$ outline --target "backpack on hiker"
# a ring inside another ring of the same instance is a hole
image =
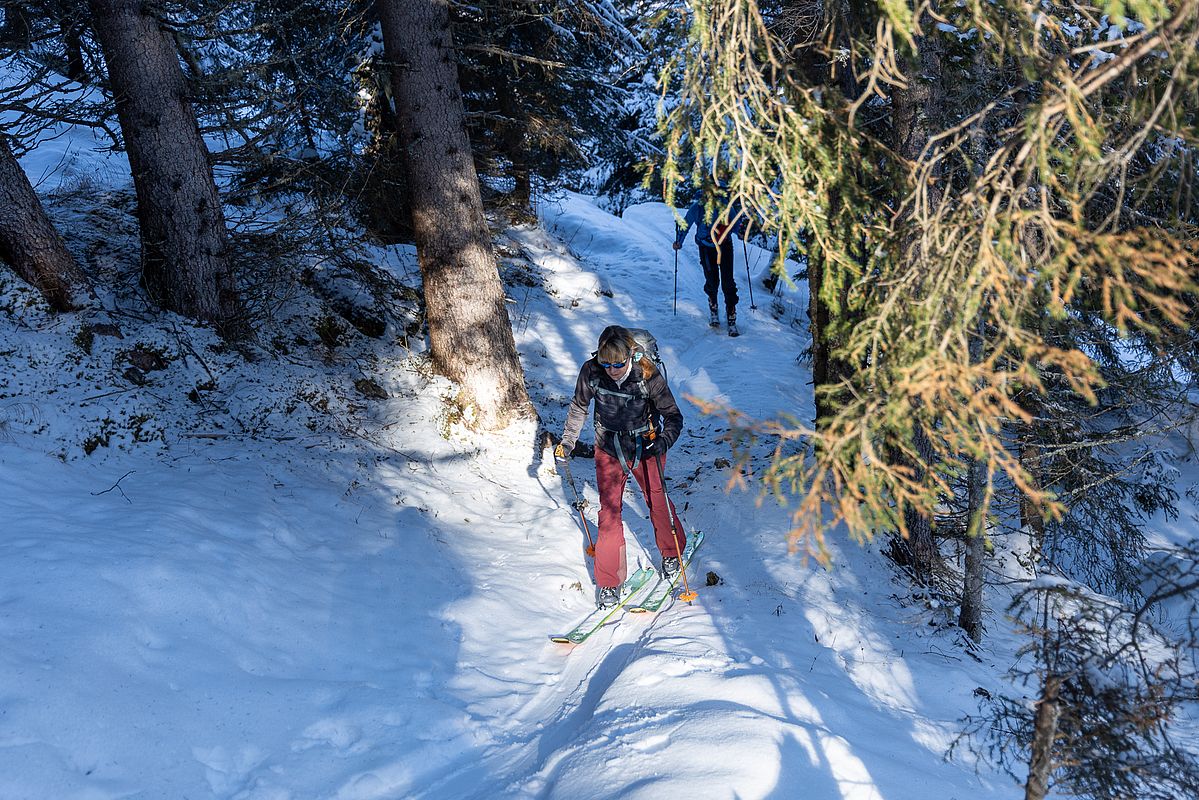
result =
[[[593,355],[597,357],[609,343],[620,337],[629,348],[628,355],[633,371],[620,388],[607,388],[602,385],[598,373],[588,381],[595,399],[596,405],[595,421],[598,447],[601,438],[609,434],[617,458],[627,472],[636,464],[641,462],[645,434],[652,441],[658,424],[658,416],[650,402],[650,389],[639,365],[647,358],[664,380],[668,381],[665,366],[659,354],[656,338],[646,329],[610,326],[600,335],[600,348]],[[628,424],[607,428],[610,419],[623,419],[633,402],[644,402],[647,415],[635,422],[627,419]]]
[[[633,341],[631,356],[634,364],[642,358],[648,358],[662,375],[664,379],[668,381],[668,376],[665,365],[660,355],[656,339],[651,332],[646,329],[636,328],[625,328],[621,326],[609,326],[601,335],[600,339],[601,343],[605,341],[609,334],[614,328],[618,328],[629,334]],[[640,391],[644,392],[644,381],[638,380],[642,387]],[[595,389],[598,381],[592,381],[592,388]],[[598,351],[591,353],[594,357]]]
[[[647,329],[631,328],[625,328],[633,338],[634,344],[633,360],[638,361],[638,355],[649,358],[657,370],[662,374],[664,379],[668,379],[665,365],[660,356],[656,339]]]
[[[735,201],[725,212],[724,215],[713,222],[709,228],[709,237],[713,243],[718,246],[724,242],[731,233],[744,238],[748,223],[748,216],[741,207],[739,202]]]

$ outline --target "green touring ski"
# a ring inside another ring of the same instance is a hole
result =
[[[672,580],[667,580],[659,575],[656,582],[647,592],[642,594],[638,602],[629,606],[628,610],[633,613],[655,612],[661,609],[666,600],[670,597],[682,574],[688,567],[695,552],[703,542],[704,535],[700,530],[690,534],[682,555],[680,559],[681,565],[679,574]]]
[[[655,570],[648,568],[640,568],[621,585],[620,599],[616,605],[608,608],[597,608],[586,616],[568,633],[551,635],[550,639],[554,642],[576,644],[583,642],[593,633],[622,611],[631,598],[648,583],[655,574]]]

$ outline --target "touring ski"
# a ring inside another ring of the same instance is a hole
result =
[[[568,633],[551,635],[550,639],[555,642],[577,644],[582,642],[616,615],[621,612],[632,597],[648,583],[655,574],[653,569],[646,567],[638,570],[621,585],[620,599],[616,605],[608,608],[597,608],[586,616]]]
[[[704,535],[700,530],[690,534],[682,555],[680,559],[680,573],[672,580],[667,580],[659,574],[656,583],[650,588],[648,592],[642,593],[641,598],[638,602],[629,606],[628,610],[633,613],[657,612],[671,595],[673,590],[681,578],[683,571],[687,569],[694,554],[703,541]]]

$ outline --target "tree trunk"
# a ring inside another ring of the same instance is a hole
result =
[[[42,207],[36,193],[12,152],[4,135],[0,134],[0,206],[4,211],[0,216],[0,258],[9,263],[20,277],[38,289],[50,305],[56,310],[63,311],[79,307],[89,292],[87,281]]]
[[[969,490],[962,601],[959,617],[959,625],[975,643],[983,640],[983,604],[986,528],[986,520],[981,518],[983,494],[983,464],[976,459],[971,459],[968,476]]]
[[[839,403],[836,396],[826,390],[853,373],[854,367],[835,355],[835,350],[844,343],[833,338],[834,323],[849,324],[848,283],[844,268],[835,264],[821,253],[809,258],[807,266],[809,297],[808,317],[811,341],[812,373],[815,395],[815,426],[819,429],[823,421],[836,415]],[[828,95],[840,94],[845,97],[856,97],[859,87],[852,69],[842,68],[835,60],[816,59],[803,62],[813,79],[831,88]],[[838,46],[845,48],[851,46],[856,17],[848,2],[838,0],[827,7],[830,23],[834,27]],[[828,195],[829,219],[836,218],[842,202],[840,192],[834,187]],[[814,7],[806,9],[805,13],[815,13]],[[800,48],[796,53],[802,56],[806,49]]]
[[[1046,676],[1035,714],[1033,740],[1031,746],[1028,778],[1026,784],[1025,800],[1043,800],[1047,794],[1052,773],[1054,741],[1056,737],[1060,715],[1059,699],[1060,679],[1051,674]]]
[[[28,48],[33,40],[33,27],[29,20],[36,14],[22,3],[12,2],[7,2],[4,7],[5,11],[0,26],[0,41],[12,50],[23,50]]]
[[[985,489],[983,465],[976,459],[970,459],[968,473],[968,507],[962,597],[959,624],[975,643],[980,643],[983,637],[983,594],[985,583],[984,571],[986,559],[986,520],[981,517]],[[969,129],[969,151],[973,165],[973,176],[979,178],[992,148],[984,122],[980,120]],[[971,78],[978,87],[988,87],[994,79],[994,68],[981,48],[975,51]],[[971,364],[979,364],[983,357],[987,327],[980,317],[969,343]]]
[[[1021,529],[1029,539],[1029,554],[1033,569],[1039,573],[1045,544],[1046,532],[1045,518],[1035,503],[1026,492],[1019,491],[1018,503],[1019,507]],[[1040,462],[1042,455],[1038,447],[1038,439],[1039,422],[1025,427],[1017,443],[1019,463],[1026,472],[1034,488],[1041,489],[1041,476],[1043,466]],[[1034,414],[1040,413],[1039,404],[1034,398],[1028,398],[1028,402],[1021,402],[1022,407]]]
[[[958,623],[974,642],[981,642],[983,637],[983,598],[987,527],[983,506],[986,492],[984,466],[976,457],[969,460],[968,477],[968,499],[962,601]],[[980,320],[969,343],[969,356],[972,364],[980,363],[983,356],[985,327]]]
[[[892,98],[892,121],[895,149],[904,158],[916,163],[942,118],[944,102],[940,84],[941,64],[939,43],[935,37],[922,37],[917,40],[919,49],[915,58],[909,58],[905,68],[908,86],[895,88]],[[908,506],[904,511],[909,534],[909,547],[918,579],[930,582],[940,561],[929,518]],[[920,481],[934,465],[935,455],[926,425],[917,418],[913,424],[913,445],[922,463],[912,465]],[[919,248],[919,221],[911,220],[905,252],[915,270],[925,269]],[[925,188],[928,207],[935,208],[939,203],[943,191],[940,181],[933,180]],[[921,24],[932,26],[935,22],[926,13]]]
[[[919,585],[932,586],[941,564],[940,554],[933,534],[931,518],[910,505],[905,505],[904,516],[908,536],[907,549],[913,571]],[[917,453],[918,463],[911,465],[915,471],[914,479],[918,482],[924,481],[928,470],[935,460],[935,453],[928,435],[923,425],[917,420],[913,425],[913,444]]]
[[[82,33],[79,20],[74,17],[60,23],[60,30],[63,36],[64,50],[64,55],[67,76],[80,83],[87,83],[88,77],[83,54]]]
[[[102,49],[136,188],[142,248],[143,285],[153,301],[170,310],[213,325],[226,337],[243,336],[249,329],[227,260],[227,231],[209,160],[189,98],[189,92],[173,41],[141,0],[89,0],[93,24]]]
[[[835,414],[835,408],[829,408],[830,399],[822,389],[830,384],[831,366],[830,344],[828,336],[829,314],[827,305],[822,298],[823,284],[825,277],[825,268],[824,259],[820,257],[810,258],[807,270],[809,297],[808,317],[811,342],[811,367],[815,396],[815,415],[814,424],[818,430],[822,422]]]
[[[525,112],[521,109],[515,91],[501,91],[498,98],[500,112],[503,116],[501,142],[503,153],[509,160],[511,166],[510,173],[515,186],[508,199],[511,206],[523,212],[529,212],[532,208],[532,182],[524,124]]]
[[[437,371],[459,384],[465,394],[463,406],[473,406],[477,416],[472,424],[486,430],[500,429],[516,418],[534,418],[505,305],[504,293],[482,206],[478,180],[465,127],[463,107],[446,0],[378,0],[385,48],[392,70],[393,90],[406,158],[415,238],[424,287],[432,361]]]

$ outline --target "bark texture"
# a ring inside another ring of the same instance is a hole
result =
[[[817,426],[835,414],[836,408],[828,408],[829,398],[820,390],[830,384],[832,376],[829,334],[829,313],[828,304],[823,300],[824,260],[820,258],[814,258],[809,261],[807,272],[809,295],[808,317],[811,340],[811,354],[812,376],[815,389],[815,417],[814,422]]]
[[[983,637],[983,597],[984,593],[987,525],[983,515],[986,487],[985,465],[978,459],[970,459],[968,473],[968,501],[962,599],[959,617],[959,625],[975,643],[981,642]],[[984,327],[979,323],[969,345],[971,363],[977,364],[982,360]]]
[[[201,138],[178,55],[171,38],[141,0],[89,0],[94,29],[103,51],[136,190],[142,249],[143,286],[155,303],[186,316],[214,324],[223,335],[237,337],[246,334],[248,327],[228,262],[227,231],[206,148]]]
[[[939,131],[944,107],[944,98],[940,83],[942,71],[939,46],[935,37],[922,37],[918,39],[919,52],[904,65],[908,82],[906,87],[896,87],[892,96],[894,145],[898,153],[912,162],[917,160],[933,134]],[[917,577],[923,581],[930,581],[940,568],[940,558],[929,517],[908,506],[904,512],[909,535],[908,545]],[[911,465],[921,480],[934,463],[935,455],[928,433],[920,421],[913,424],[913,445],[919,455],[920,463]],[[918,239],[918,222],[913,219],[912,232],[905,249],[915,271],[923,268]],[[927,208],[934,208],[939,204],[942,191],[940,181],[934,180],[925,186]],[[934,21],[926,14],[922,20],[923,25],[933,25]]]
[[[423,280],[432,360],[436,370],[460,385],[478,415],[472,424],[487,431],[502,428],[515,419],[536,417],[526,391],[481,199],[479,184],[467,135],[448,8],[446,0],[379,0],[377,6],[382,24],[386,54],[392,66],[392,80],[401,137],[405,150],[415,238]]]
[[[18,275],[39,290],[51,307],[61,312],[81,306],[89,292],[87,281],[45,212],[36,193],[12,152],[5,137],[0,133],[0,209],[5,209],[0,215],[0,258],[10,264]]]
[[[967,512],[967,532],[965,547],[962,601],[959,616],[959,625],[975,643],[983,640],[983,600],[985,581],[985,562],[986,556],[985,539],[986,529],[985,520],[977,520],[977,525],[972,525],[977,515],[981,513],[984,477],[982,463],[976,459],[971,461],[968,477],[969,487],[969,500]],[[971,529],[976,529],[974,535],[970,535]]]
[[[838,398],[824,390],[854,374],[854,367],[833,354],[844,342],[834,337],[833,330],[835,320],[849,321],[851,313],[848,302],[848,279],[842,269],[821,255],[810,258],[808,266],[809,300],[808,312],[811,340],[811,357],[813,381],[815,389],[815,413],[814,424],[818,427],[837,413],[839,406]],[[797,47],[795,52],[813,82],[822,84],[845,97],[857,97],[860,89],[852,69],[844,68],[835,61],[815,57],[816,48]],[[801,18],[813,19],[822,13],[828,14],[839,46],[848,50],[857,17],[849,3],[839,0],[822,11],[822,4],[802,2],[793,5]],[[836,217],[842,202],[840,190],[833,188],[827,198],[831,219]],[[806,26],[802,29],[807,35],[792,42],[798,46],[812,35],[812,29]]]
[[[1031,746],[1029,775],[1025,787],[1025,800],[1043,800],[1047,795],[1053,767],[1053,750],[1060,717],[1059,695],[1061,682],[1057,676],[1049,675],[1045,679],[1041,696],[1038,701],[1034,724],[1033,740]]]

